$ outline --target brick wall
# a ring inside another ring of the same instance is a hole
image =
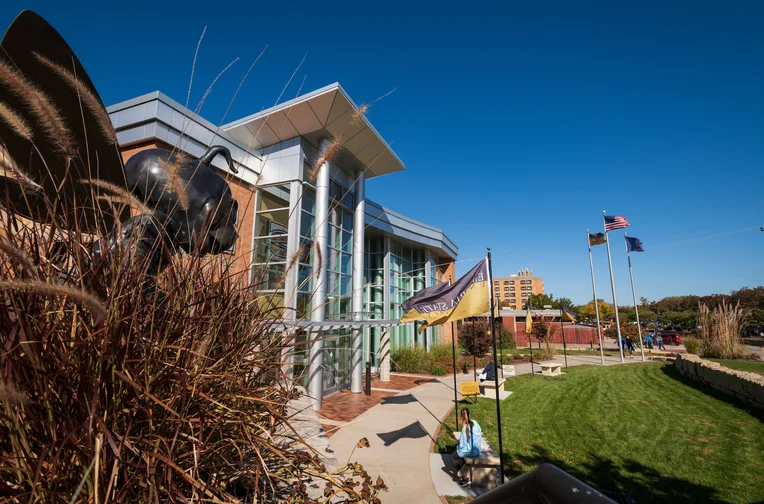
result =
[[[595,327],[583,326],[565,323],[564,328],[565,340],[567,344],[588,344],[599,345],[597,331]],[[516,328],[516,332],[514,328],[512,317],[503,317],[502,322],[505,328],[510,331],[515,331],[515,339],[518,347],[528,346],[529,338],[525,331],[525,318],[517,317]],[[557,328],[551,342],[562,344],[562,331],[560,322],[549,322]],[[538,341],[536,338],[531,337],[534,344]]]

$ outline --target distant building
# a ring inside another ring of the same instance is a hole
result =
[[[514,310],[521,309],[525,303],[526,299],[532,294],[544,294],[544,286],[542,277],[534,276],[531,269],[522,269],[515,275],[494,278],[494,296],[497,292],[502,303],[505,301],[509,303],[509,308]]]

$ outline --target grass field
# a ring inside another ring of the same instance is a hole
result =
[[[648,363],[606,367],[585,366],[569,368],[563,376],[553,378],[523,375],[509,379],[506,388],[514,393],[501,404],[506,473],[511,478],[546,462],[551,462],[597,489],[629,493],[638,503],[653,502],[752,502],[764,498],[764,412],[748,408],[744,404],[681,377],[671,363]],[[469,407],[492,445],[498,447],[495,402],[485,399]],[[446,421],[437,440],[436,451],[451,452],[456,448],[450,434],[455,421],[452,414]]]
[[[737,370],[755,373],[762,375],[764,375],[764,361],[740,360],[706,359],[717,362],[726,367]]]

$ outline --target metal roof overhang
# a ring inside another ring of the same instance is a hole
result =
[[[223,126],[224,130],[241,142],[255,149],[260,149],[301,135],[317,149],[321,139],[339,139],[344,149],[336,163],[348,170],[362,169],[366,171],[367,178],[404,170],[404,165],[363,114],[358,114],[359,109],[339,84],[335,83],[325,87]]]
[[[359,329],[377,327],[386,328],[401,325],[399,320],[369,320],[365,321],[274,321],[267,324],[272,331],[295,331],[299,330],[310,331],[348,329]]]

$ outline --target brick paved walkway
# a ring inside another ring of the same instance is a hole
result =
[[[375,377],[371,381],[371,395],[367,397],[364,393],[354,394],[347,389],[324,398],[322,405],[322,409],[317,412],[320,419],[331,420],[338,422],[350,422],[372,407],[382,402],[385,398],[393,396],[402,391],[406,391],[423,384],[437,382],[433,378],[424,376],[400,374],[391,374],[390,382],[384,382]],[[328,438],[337,429],[334,423],[324,427]],[[364,374],[364,387],[366,382]]]

